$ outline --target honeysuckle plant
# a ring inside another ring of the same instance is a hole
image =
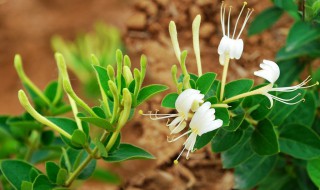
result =
[[[68,41],[57,35],[52,38],[51,42],[54,52],[59,52],[65,57],[68,67],[80,81],[83,85],[85,95],[93,99],[97,99],[99,96],[99,87],[96,79],[95,74],[91,66],[91,55],[94,54],[98,60],[100,65],[104,67],[110,65],[114,66],[116,64],[116,60],[114,55],[117,49],[124,49],[121,38],[120,31],[116,28],[112,26],[104,24],[103,22],[97,22],[94,26],[94,31],[79,34],[73,41]]]
[[[320,156],[320,135],[319,121],[314,117],[319,114],[317,108],[319,104],[319,74],[310,76],[298,84],[278,87],[278,80],[287,75],[287,71],[280,72],[280,68],[276,62],[264,59],[260,65],[261,69],[252,73],[268,82],[254,86],[254,81],[250,79],[243,79],[227,82],[229,60],[240,58],[244,48],[243,41],[239,38],[248,20],[252,13],[253,9],[249,9],[245,17],[240,32],[236,35],[237,25],[247,3],[245,2],[237,18],[233,34],[230,31],[231,7],[227,8],[226,4],[222,1],[221,10],[221,19],[223,36],[218,48],[219,60],[215,63],[218,68],[219,63],[224,67],[220,81],[216,73],[210,72],[203,73],[201,65],[199,39],[199,30],[201,19],[200,15],[196,16],[192,24],[193,44],[198,73],[194,74],[187,70],[186,61],[187,51],[181,51],[178,41],[178,35],[174,21],[169,23],[169,32],[175,53],[182,72],[177,79],[177,66],[173,65],[171,70],[174,83],[178,92],[167,94],[162,101],[162,107],[175,109],[177,113],[170,114],[160,113],[140,113],[154,119],[169,119],[166,126],[169,130],[168,143],[176,142],[177,139],[186,138],[182,150],[173,162],[178,165],[178,159],[182,160],[186,149],[186,159],[192,159],[192,153],[210,143],[212,152],[221,154],[222,164],[225,169],[233,169],[235,177],[234,189],[315,189],[320,186],[319,182],[320,170],[318,165]],[[225,26],[225,15],[226,9],[229,9],[227,30]],[[307,161],[308,173],[306,167]],[[181,109],[183,105],[185,109]]]
[[[119,49],[116,53],[117,66],[116,70],[110,65],[103,67],[96,56],[91,55],[92,67],[96,75],[101,94],[100,105],[91,107],[76,94],[70,82],[64,57],[59,53],[54,54],[59,70],[59,80],[47,88],[44,93],[35,86],[23,72],[20,56],[16,56],[15,65],[19,75],[29,95],[23,90],[19,90],[18,95],[19,101],[26,111],[27,121],[20,119],[16,124],[9,121],[1,123],[1,129],[7,129],[2,125],[8,125],[7,131],[11,131],[11,125],[27,128],[28,132],[25,138],[29,138],[31,144],[23,161],[18,155],[16,159],[1,159],[0,166],[2,181],[8,182],[6,189],[20,189],[24,190],[37,189],[66,189],[73,188],[74,180],[83,180],[89,178],[96,169],[97,160],[101,159],[107,162],[120,162],[133,159],[155,159],[152,155],[146,151],[133,145],[121,142],[121,133],[122,129],[135,113],[135,108],[152,96],[166,90],[167,86],[154,84],[142,87],[146,72],[147,62],[145,55],[141,56],[140,69],[132,68],[129,56],[124,56]],[[34,164],[45,160],[45,173],[39,170]],[[71,111],[74,118],[61,117],[56,115]],[[62,103],[63,94],[67,94],[69,105]],[[54,157],[47,155],[52,152],[56,153]]]

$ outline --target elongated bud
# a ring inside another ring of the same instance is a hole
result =
[[[179,82],[177,88],[177,93],[180,94],[182,93],[183,89],[183,83]]]
[[[107,73],[110,80],[115,81],[115,73],[114,68],[110,65],[108,65],[107,68]]]
[[[126,83],[126,87],[127,85],[128,87],[133,80],[133,76],[131,71],[129,67],[128,66],[124,66],[123,69],[123,75]]]
[[[189,83],[190,79],[190,75],[188,74],[189,75],[185,75],[183,79],[183,84],[184,88],[187,88],[185,89],[190,88],[190,81]]]
[[[123,59],[123,55],[121,51],[121,50],[118,49],[116,52],[117,69],[117,74],[116,78],[117,80],[118,94],[120,94],[121,90],[121,83],[122,71],[123,63],[122,65]]]
[[[51,103],[50,101],[36,85],[28,78],[23,69],[22,60],[20,55],[18,54],[16,54],[14,60],[14,64],[16,71],[17,72],[20,79],[25,86],[30,89],[40,97],[42,101],[43,101],[48,105],[52,104]]]
[[[141,74],[139,70],[135,68],[134,71],[135,87],[134,91],[134,95],[135,99],[137,97],[141,87]]]
[[[199,31],[200,27],[201,17],[200,15],[197,15],[194,20],[192,25],[193,41],[193,45],[196,58],[197,65],[198,71],[199,78],[202,74],[202,70],[200,54],[199,36]]]
[[[130,69],[131,67],[131,61],[128,55],[125,55],[124,58],[124,65],[129,67]]]
[[[181,63],[180,64],[183,75],[188,75],[188,72],[186,66],[186,59],[188,52],[185,50],[184,50],[181,55]]]
[[[62,55],[63,54],[57,53],[55,55],[56,60],[60,73],[62,77],[62,81],[63,87],[66,93],[68,94],[69,98],[72,98],[78,106],[82,107],[84,109],[91,115],[95,117],[98,117],[92,110],[82,99],[78,97],[74,91],[70,82],[69,75],[68,77],[67,67],[65,63],[65,61]]]
[[[145,55],[142,55],[140,60],[141,72],[141,83],[142,83],[145,77],[146,71],[147,59]]]
[[[91,61],[92,65],[95,65],[100,66],[100,62],[97,57],[93,54],[91,54]]]
[[[176,86],[178,86],[177,75],[177,66],[175,65],[173,65],[171,69],[171,73],[173,81]]]
[[[176,25],[175,25],[174,21],[170,21],[169,26],[169,32],[171,39],[172,44],[174,49],[175,54],[180,64],[181,61],[181,58],[180,57],[181,53],[178,40],[177,35]]]
[[[118,123],[117,130],[119,130],[125,125],[128,120],[130,116],[131,107],[132,103],[132,99],[131,94],[127,88],[125,88],[124,87],[123,92],[124,108],[122,112],[121,111]]]
[[[115,122],[117,117],[118,117],[119,104],[120,102],[119,103],[119,98],[120,94],[118,94],[117,87],[114,81],[110,80],[109,79],[108,84],[109,88],[113,96],[114,103],[113,107],[113,111],[111,121],[111,123],[114,123]]]
[[[18,92],[18,96],[20,103],[29,114],[35,119],[39,122],[51,128],[59,133],[69,139],[71,139],[71,135],[59,127],[37,112],[31,105],[24,91],[23,90],[19,90]]]

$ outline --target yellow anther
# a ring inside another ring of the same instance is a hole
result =
[[[243,2],[244,6],[247,5],[247,2],[245,1]]]
[[[144,113],[142,112],[144,111],[140,110],[137,112],[142,115]]]
[[[174,163],[176,165],[179,163],[178,160],[174,160],[173,164]]]

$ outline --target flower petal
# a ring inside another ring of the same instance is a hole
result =
[[[218,49],[218,53],[219,55],[224,54],[227,52],[229,52],[230,42],[230,38],[226,37],[228,36],[223,36],[219,44]]]
[[[235,59],[239,59],[241,56],[243,52],[243,50],[244,44],[242,39],[239,39],[235,40],[234,44],[233,51],[230,51],[234,54],[232,55]],[[231,54],[230,52],[230,56],[231,58]]]
[[[216,119],[218,120],[211,121],[210,124],[209,124],[201,129],[199,132],[199,136],[201,136],[201,135],[214,130],[221,127],[223,123],[224,122],[220,119]]]

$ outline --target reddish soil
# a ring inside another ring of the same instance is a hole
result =
[[[15,95],[21,86],[13,67],[13,58],[15,53],[20,53],[24,61],[25,70],[29,77],[42,89],[50,80],[57,78],[57,70],[50,44],[51,35],[58,34],[68,39],[72,39],[80,31],[88,31],[96,20],[101,20],[119,27],[123,31],[128,53],[136,65],[138,65],[139,57],[143,52],[148,58],[148,69],[146,83],[163,83],[172,87],[170,69],[173,64],[177,64],[168,33],[168,25],[170,20],[175,20],[181,49],[188,50],[187,66],[191,72],[196,73],[196,68],[192,45],[191,24],[194,17],[198,13],[202,14],[201,35],[201,53],[204,72],[210,71],[220,73],[222,69],[218,62],[217,47],[222,35],[219,15],[220,1],[198,0],[194,3],[190,0],[165,0],[139,1],[135,3],[131,0],[96,0],[86,1],[74,0],[38,1],[0,0],[0,50],[1,54],[0,61],[0,80],[2,84],[0,99],[0,114],[18,114],[23,111]],[[165,126],[165,121],[155,122],[146,117],[137,115],[124,130],[123,140],[144,148],[154,154],[158,159],[150,161],[129,161],[115,165],[102,163],[100,164],[117,172],[123,179],[122,188],[131,190],[144,189],[220,189],[231,189],[233,184],[232,172],[223,170],[220,163],[219,155],[213,155],[208,147],[194,153],[188,161],[182,156],[180,164],[176,166],[171,163],[182,150],[183,139],[173,143],[167,143],[168,130]],[[277,49],[283,45],[288,31],[286,26],[291,22],[286,16],[273,27],[259,36],[246,37],[246,31],[242,35],[245,45],[243,56],[239,61],[233,61],[230,66],[229,80],[244,77],[253,78],[253,71],[257,69],[259,62],[263,59],[273,59]],[[87,181],[78,189],[120,189],[118,187],[94,181]],[[253,16],[271,5],[268,0],[249,0],[247,5],[255,9]],[[161,100],[160,96],[154,98],[139,108],[146,111],[159,109]],[[242,3],[235,5],[233,1],[233,21],[234,23]],[[161,109],[164,113],[171,110]]]

